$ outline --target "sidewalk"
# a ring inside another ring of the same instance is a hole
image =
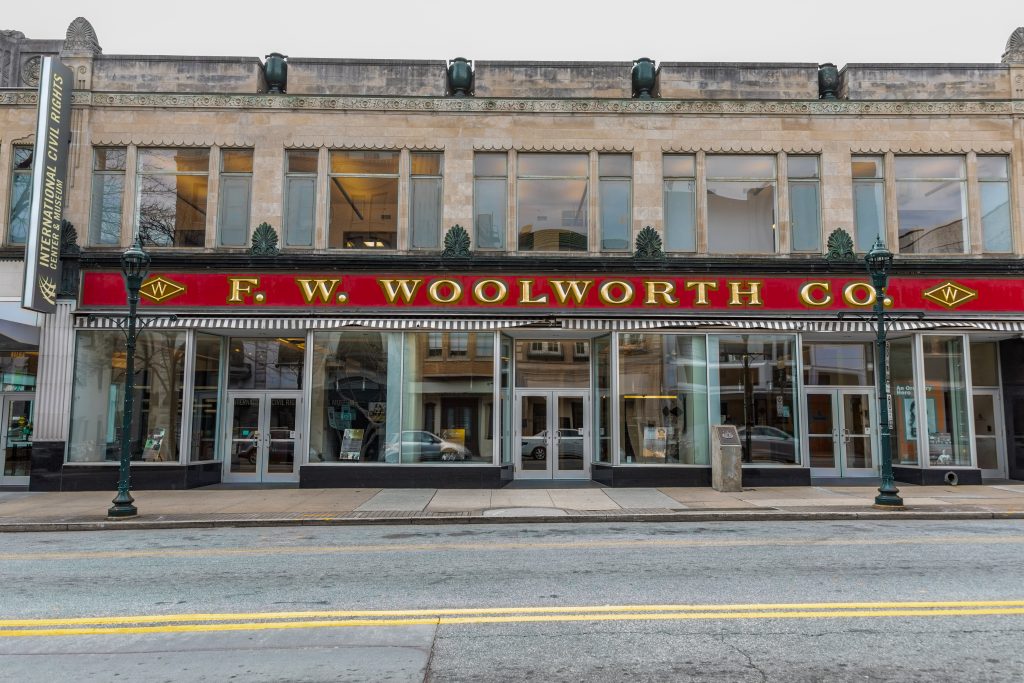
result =
[[[0,532],[236,526],[551,522],[813,520],[858,519],[969,519],[1024,518],[1024,483],[980,486],[930,487],[899,485],[908,509],[899,511],[873,509],[874,487],[861,486],[760,487],[727,494],[707,488],[573,488],[476,490],[454,489],[245,489],[215,488],[178,491],[142,491],[133,493],[140,513],[135,519],[110,521],[105,516],[114,492],[38,493],[26,492],[0,492]]]

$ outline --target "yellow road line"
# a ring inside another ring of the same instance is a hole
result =
[[[455,625],[511,623],[562,623],[567,622],[705,620],[851,618],[1024,615],[1024,607],[1008,608],[950,609],[946,610],[904,609],[812,611],[690,612],[668,613],[573,614],[417,618],[397,619],[364,619],[208,624],[180,624],[156,626],[89,628],[0,630],[0,637],[21,637],[211,632],[368,627],[395,627],[425,625]]]
[[[895,541],[872,538],[779,539],[766,537],[757,539],[647,539],[544,542],[540,541],[432,543],[407,543],[352,545],[198,548],[170,548],[99,551],[58,551],[52,552],[0,553],[0,561],[34,561],[92,559],[229,557],[236,556],[314,555],[405,552],[462,552],[475,551],[625,549],[648,547],[671,548],[715,548],[781,546],[798,547],[865,546],[893,546]],[[897,545],[1005,545],[1024,544],[1024,534],[995,536],[948,536],[900,539]]]
[[[733,604],[710,605],[702,604],[602,605],[551,607],[536,606],[529,607],[457,608],[399,610],[339,610],[223,613],[191,613],[160,615],[137,615],[102,617],[38,618],[32,619],[0,619],[0,627],[26,627],[194,622],[293,619],[420,617],[438,618],[449,616],[557,614],[583,614],[659,612],[706,612],[788,610],[862,610],[907,609],[999,608],[1024,607],[1024,600],[1001,600],[997,601],[920,601],[874,602],[797,603]]]

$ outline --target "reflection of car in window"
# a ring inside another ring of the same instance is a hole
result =
[[[751,460],[756,461],[763,461],[768,460],[777,462],[796,463],[796,443],[792,435],[782,429],[765,425],[758,425],[751,428],[750,436]],[[739,427],[738,432],[741,445],[746,449],[747,441],[745,427]]]
[[[384,450],[386,462],[398,462],[400,452],[406,455],[406,461],[411,454],[413,461],[422,462],[442,461],[440,462],[463,461],[472,457],[472,453],[466,447],[454,442],[446,440],[430,432],[421,430],[408,430],[402,432],[400,445],[396,436],[392,436]]]
[[[571,428],[558,429],[558,440],[557,447],[561,458],[583,458],[583,445],[582,430]],[[545,429],[534,435],[522,437],[521,453],[523,458],[531,458],[537,460],[544,460],[547,455],[547,448],[548,430]]]

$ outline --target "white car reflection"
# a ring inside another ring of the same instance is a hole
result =
[[[406,462],[411,458],[415,462],[439,462],[463,461],[472,458],[472,452],[464,446],[454,442],[446,440],[430,432],[421,430],[408,430],[402,432],[401,447],[393,438],[385,447],[385,462],[399,462],[399,451],[406,454]]]
[[[583,445],[582,430],[569,428],[558,429],[558,446],[560,457],[565,458],[583,458]],[[547,455],[548,430],[545,429],[534,435],[522,437],[521,452],[523,458],[531,458],[535,460],[545,460]]]

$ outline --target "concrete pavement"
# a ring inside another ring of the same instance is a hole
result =
[[[0,531],[26,531],[125,528],[410,523],[497,523],[517,521],[673,521],[896,518],[1024,518],[1024,484],[1011,483],[981,486],[899,487],[908,507],[906,511],[883,511],[872,508],[874,487],[861,486],[759,487],[728,494],[707,488],[509,488],[493,490],[439,489],[318,489],[272,488],[265,489],[213,487],[180,491],[142,491],[133,493],[141,514],[135,519],[110,521],[104,516],[114,492],[0,492]]]

